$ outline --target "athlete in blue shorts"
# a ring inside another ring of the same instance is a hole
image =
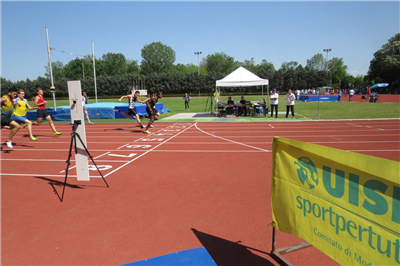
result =
[[[38,139],[32,135],[32,122],[25,117],[27,109],[30,110],[38,109],[40,107],[31,107],[28,103],[26,99],[24,99],[25,93],[23,89],[18,90],[18,96],[15,100],[16,103],[14,107],[15,109],[11,117],[11,120],[13,120],[20,124],[26,124],[28,132],[32,141],[36,141]]]

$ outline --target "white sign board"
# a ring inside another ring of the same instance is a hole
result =
[[[147,96],[147,90],[132,90],[132,94],[134,94],[134,92],[139,91],[141,97],[142,96]]]
[[[69,100],[71,116],[71,124],[75,125],[76,130],[75,132],[79,134],[80,138],[85,146],[87,147],[86,138],[85,123],[83,111],[82,100],[81,81],[68,81],[68,86]],[[76,145],[76,149],[75,160],[76,164],[77,180],[82,181],[88,181],[90,180],[88,164],[88,155],[84,147],[78,137],[77,135],[75,139]]]

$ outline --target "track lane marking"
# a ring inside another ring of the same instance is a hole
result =
[[[160,143],[149,150],[138,156],[126,163],[110,172],[103,176],[106,177],[124,167],[134,161],[140,158],[148,153],[152,151],[163,144],[179,135],[195,125],[196,124],[193,124],[191,125],[185,129],[179,132],[175,135],[174,135]],[[169,125],[167,128],[170,127]],[[175,122],[174,126],[176,124]],[[151,134],[150,135],[151,137]]]
[[[197,122],[196,121],[195,126],[199,131],[200,131],[210,136],[214,137],[227,141],[237,144],[252,148],[260,150],[266,152],[270,152],[270,150],[267,150],[260,148],[249,145],[239,142],[238,142],[221,137],[214,135],[214,132],[211,134],[201,129],[197,126]]]

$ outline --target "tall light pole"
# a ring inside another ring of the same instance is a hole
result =
[[[94,46],[93,40],[92,42],[92,57],[93,63],[94,79],[95,95],[95,100],[97,104],[97,92],[96,77],[95,62]]]
[[[327,71],[329,72],[328,65],[328,53],[333,50],[329,48],[330,49],[323,49],[323,51],[327,53],[326,66]],[[332,83],[331,81],[330,83]]]
[[[53,79],[52,68],[51,61],[51,57],[50,55],[51,51],[55,48],[51,48],[49,45],[48,31],[47,27],[45,27],[46,35],[47,44],[47,48],[49,63],[49,67],[51,83],[51,87],[50,89],[53,95],[53,99],[54,111],[56,111],[56,106],[55,93],[55,89]]]
[[[323,49],[323,51],[327,53],[326,66],[328,69],[328,53],[333,49]]]
[[[199,55],[203,53],[201,51],[199,52],[195,52],[193,53],[197,55],[198,63],[198,76],[199,74]]]

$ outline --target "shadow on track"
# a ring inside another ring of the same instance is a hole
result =
[[[259,250],[240,244],[239,245],[240,241],[236,242],[232,242],[215,236],[204,233],[192,228],[193,232],[210,255],[213,259],[215,263],[219,266],[244,265],[273,266],[274,264],[270,261],[262,257],[255,254],[250,251],[255,251],[261,253],[269,255],[269,253]]]

